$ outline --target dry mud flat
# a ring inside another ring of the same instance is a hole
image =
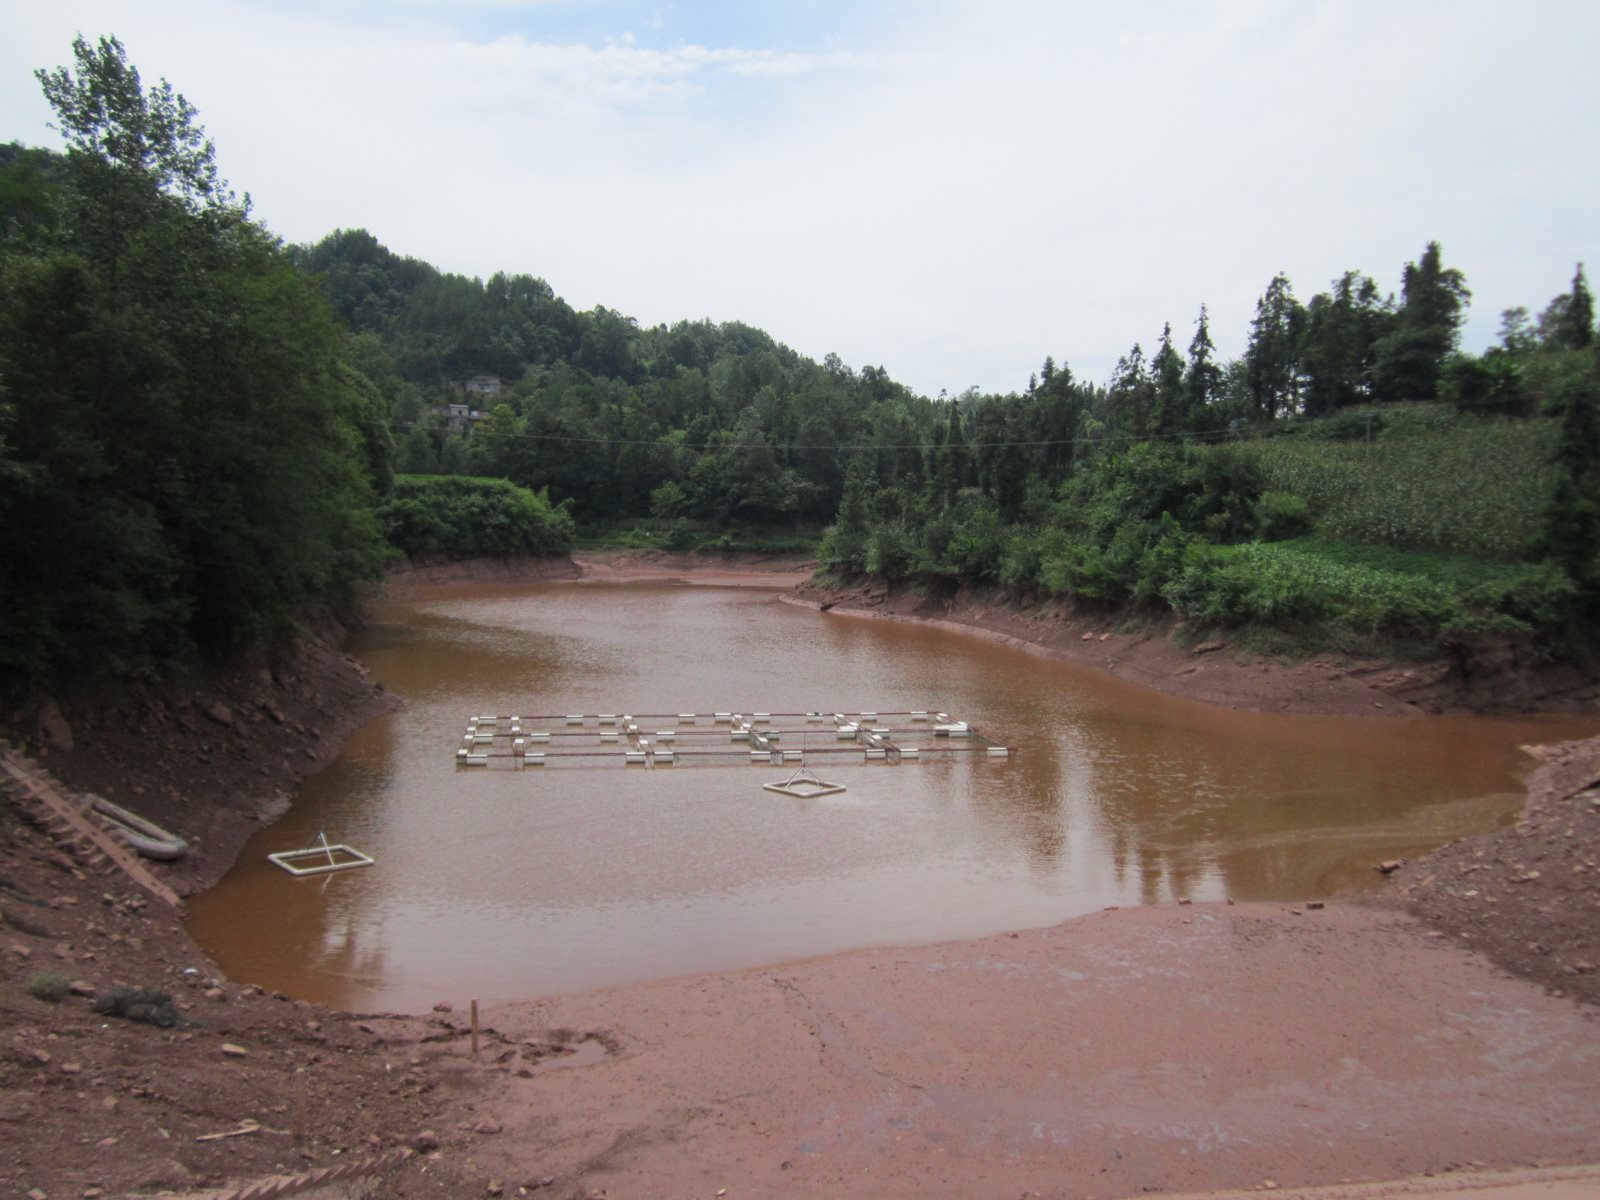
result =
[[[530,1170],[610,1196],[957,1196],[1118,1197],[1219,1187],[1287,1187],[1512,1165],[1600,1159],[1600,1025],[1591,1012],[1505,975],[1397,912],[1351,905],[1297,911],[1273,906],[1197,905],[1111,911],[1040,930],[917,949],[882,949],[760,970],[567,997],[499,1011],[495,1021],[511,1039],[579,1021],[605,1029],[618,1054],[585,1070],[506,1081],[493,1095],[505,1135],[479,1150],[479,1162],[498,1178],[527,1181]]]

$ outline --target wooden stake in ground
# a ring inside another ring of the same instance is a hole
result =
[[[293,1127],[294,1145],[303,1145],[306,1136],[307,1116],[307,1097],[308,1083],[306,1067],[296,1068],[293,1101]]]
[[[479,1029],[478,998],[472,998],[470,1003],[471,1041],[471,1052],[473,1056],[477,1056],[479,1049]]]

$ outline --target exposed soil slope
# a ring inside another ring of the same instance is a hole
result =
[[[1600,739],[1540,749],[1544,761],[1529,780],[1529,798],[1518,821],[1507,829],[1453,843],[1406,867],[1395,877],[1399,892],[1412,912],[1439,929],[1480,951],[1508,970],[1592,1005],[1600,1006]]]
[[[222,876],[254,829],[281,816],[301,779],[332,762],[349,733],[397,701],[372,681],[366,669],[341,649],[346,630],[331,624],[269,655],[222,673],[196,670],[170,681],[95,687],[64,695],[11,716],[9,737],[28,742],[37,760],[77,791],[97,793],[186,838],[192,850],[180,863],[155,868],[180,895],[205,889]]]

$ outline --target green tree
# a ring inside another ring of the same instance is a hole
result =
[[[1186,405],[1191,427],[1197,429],[1207,428],[1211,425],[1215,407],[1219,403],[1222,391],[1223,371],[1214,360],[1215,347],[1209,332],[1208,308],[1202,304],[1196,323],[1195,333],[1190,343],[1184,381],[1186,393]]]
[[[1585,350],[1594,343],[1595,310],[1593,298],[1588,286],[1582,263],[1578,263],[1569,293],[1555,298],[1540,317],[1539,326],[1542,343],[1549,348],[1559,350]]]
[[[1470,293],[1460,270],[1443,268],[1439,243],[1430,241],[1419,261],[1407,264],[1402,275],[1402,296],[1393,331],[1377,343],[1374,369],[1379,400],[1435,400],[1446,358],[1455,348]]]
[[[1304,408],[1309,415],[1324,416],[1340,408],[1367,402],[1372,398],[1373,374],[1379,342],[1392,331],[1393,313],[1381,299],[1375,281],[1352,270],[1335,282],[1332,292],[1319,294],[1307,305],[1300,354],[1305,377]]]
[[[1183,360],[1173,347],[1170,322],[1164,325],[1158,349],[1150,362],[1151,432],[1157,436],[1186,431],[1190,424]]]
[[[1547,513],[1543,550],[1587,593],[1592,604],[1600,592],[1600,358],[1591,357],[1587,371],[1564,382],[1555,399],[1561,426],[1554,457],[1558,472],[1556,489]]]
[[[272,636],[306,607],[348,601],[358,581],[376,574],[382,558],[371,499],[388,478],[388,427],[376,389],[345,361],[343,336],[322,298],[221,183],[194,109],[166,83],[145,91],[116,39],[74,42],[75,68],[38,73],[68,146],[48,232],[0,253],[0,368],[16,411],[8,435],[16,469],[0,474],[0,674],[12,681],[143,668],[194,647],[219,653]]]
[[[1112,436],[1142,441],[1148,436],[1154,388],[1141,346],[1137,341],[1128,354],[1119,358],[1106,393],[1104,408],[1106,425]]]
[[[1299,354],[1305,311],[1295,298],[1289,280],[1281,271],[1272,280],[1257,304],[1245,357],[1251,406],[1256,416],[1268,420],[1297,411],[1300,403],[1301,369]]]

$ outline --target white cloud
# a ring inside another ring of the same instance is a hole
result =
[[[1378,3],[1160,2],[1131,6],[1050,3],[877,5],[867,26],[800,44],[704,37],[673,41],[674,9],[623,10],[609,36],[563,37],[538,31],[545,18],[607,19],[606,6],[481,3],[459,10],[428,5],[278,9],[248,0],[130,4],[83,0],[68,19],[37,8],[17,15],[0,59],[0,135],[42,141],[45,110],[26,68],[66,61],[71,34],[116,31],[149,79],[165,74],[200,107],[234,185],[252,191],[266,223],[293,240],[314,239],[336,226],[365,226],[395,249],[468,274],[503,269],[541,274],[580,308],[602,302],[651,322],[702,316],[750,321],[809,354],[882,365],[920,390],[1019,387],[1048,353],[1099,379],[1135,339],[1150,347],[1167,319],[1184,346],[1200,303],[1209,302],[1221,349],[1239,352],[1256,296],[1280,268],[1305,298],[1350,267],[1397,288],[1400,266],[1436,237],[1477,294],[1470,335],[1481,345],[1509,304],[1538,307],[1566,285],[1575,259],[1600,260],[1592,212],[1600,171],[1584,133],[1591,106],[1585,52],[1600,32],[1600,9],[1535,0],[1514,10],[1475,0]]]

